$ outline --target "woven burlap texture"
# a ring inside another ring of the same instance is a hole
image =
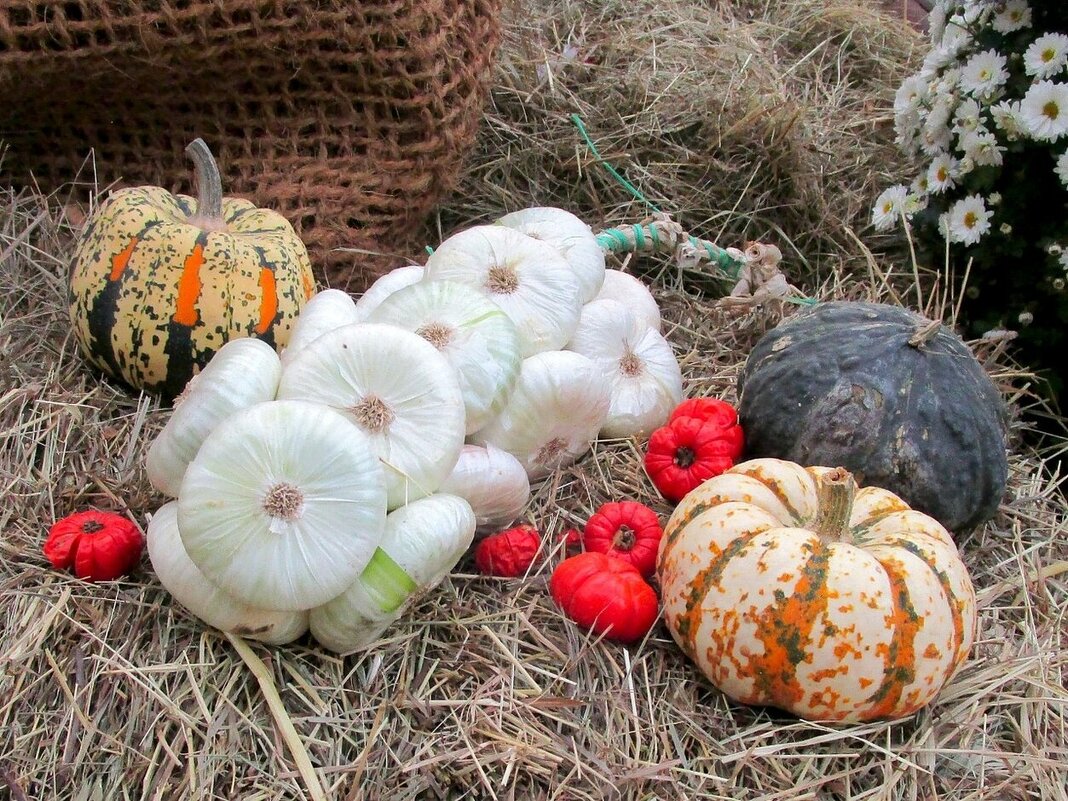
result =
[[[203,136],[219,160],[226,194],[245,197],[286,214],[307,244],[318,273],[329,285],[359,292],[382,271],[419,256],[421,224],[456,177],[480,119],[499,32],[498,0],[319,0],[305,3],[280,0],[0,0],[0,143],[8,149],[0,159],[0,180],[17,187],[33,180],[40,188],[83,199],[92,189],[149,183],[192,193],[192,170],[182,151],[193,138]],[[368,250],[380,255],[355,254],[338,248]]]

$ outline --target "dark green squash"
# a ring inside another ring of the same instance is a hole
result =
[[[746,458],[775,457],[807,465],[843,466],[853,472],[862,484],[882,487],[902,497],[911,506],[937,519],[953,533],[968,531],[995,515],[1007,482],[1006,413],[1001,395],[965,343],[948,328],[903,308],[883,304],[841,301],[824,303],[787,320],[766,334],[753,348],[738,378],[739,416],[746,438]]]

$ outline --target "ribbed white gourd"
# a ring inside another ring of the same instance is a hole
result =
[[[358,322],[360,317],[353,299],[348,293],[335,289],[326,289],[315,294],[304,306],[297,318],[287,346],[281,353],[282,364],[288,363],[295,354],[324,333],[348,324]]]
[[[371,313],[384,300],[398,290],[423,280],[424,274],[424,268],[419,265],[408,265],[396,268],[381,276],[362,294],[355,304],[361,321],[366,321]]]
[[[515,324],[520,338],[520,352],[523,357],[563,347],[573,334],[580,313],[579,282],[565,258],[551,246],[512,229],[498,225],[481,225],[464,230],[449,237],[429,256],[425,266],[424,280],[450,280],[463,282],[476,287],[502,308]]]
[[[479,529],[507,526],[520,516],[530,499],[530,483],[524,466],[515,456],[491,444],[483,446],[469,444],[464,446],[456,465],[441,487],[439,491],[460,496],[469,502],[475,514]]]
[[[645,284],[635,276],[618,270],[608,269],[605,273],[603,285],[594,300],[609,299],[618,301],[626,307],[642,322],[655,330],[660,331],[662,326],[660,310],[652,294]]]
[[[583,303],[589,302],[597,295],[604,281],[605,269],[605,254],[591,228],[577,216],[563,209],[552,207],[531,207],[512,212],[498,219],[496,223],[512,228],[552,246],[561,253],[570,265],[579,282],[579,300]]]
[[[288,643],[300,637],[308,628],[308,611],[273,611],[255,608],[240,601],[208,580],[192,561],[185,550],[178,527],[178,503],[172,500],[160,508],[149,521],[146,534],[149,557],[159,581],[174,599],[200,620],[221,631],[276,645]]]
[[[285,611],[308,609],[320,605],[348,587],[368,563],[382,535],[387,510],[384,472],[367,436],[347,418],[324,405],[292,400],[265,402],[234,414],[208,436],[186,471],[178,497],[178,525],[187,554],[206,578],[239,600],[257,608]]]
[[[224,420],[236,412],[262,402],[274,399],[280,378],[281,368],[279,357],[273,348],[261,339],[241,338],[228,341],[216,353],[200,373],[194,376],[174,403],[174,409],[163,428],[150,445],[146,457],[147,475],[152,486],[170,497],[176,497],[186,470],[207,436]]]
[[[321,403],[342,413],[367,435],[372,450],[384,467],[389,510],[434,492],[454,467],[465,438],[464,401],[456,371],[435,347],[415,333],[391,325],[359,323],[328,332],[300,352],[283,370],[277,397]]]
[[[473,510],[464,499],[448,494],[438,493],[413,502],[390,513],[383,538],[370,564],[344,593],[310,612],[311,634],[326,648],[341,653],[349,653],[363,649],[374,643],[404,612],[412,602],[435,586],[449,573],[471,544],[476,524]]]
[[[549,351],[524,359],[518,380],[507,405],[497,417],[472,437],[474,444],[492,444],[514,455],[524,467],[530,480],[542,478],[558,467],[570,464],[587,451],[604,423],[610,406],[610,389],[608,381],[594,362],[581,354],[569,351]]]
[[[597,365],[611,386],[611,404],[601,435],[608,437],[626,437],[651,433],[666,422],[672,410],[682,400],[683,388],[681,369],[669,343],[658,331],[647,326],[618,301],[606,299],[592,302],[584,307],[576,332],[567,348],[585,355]]]
[[[518,375],[520,365],[519,338],[514,323],[496,304],[470,285],[453,281],[440,280],[420,282],[398,290],[383,301],[367,318],[368,322],[392,325],[417,333],[437,348],[456,371],[464,401],[467,434],[477,431],[501,410]]]

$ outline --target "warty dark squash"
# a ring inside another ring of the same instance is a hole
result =
[[[752,350],[738,378],[739,418],[746,435],[746,458],[773,457],[808,465],[833,465],[848,468],[864,484],[886,488],[955,533],[968,531],[995,515],[1007,482],[1006,411],[1001,395],[965,343],[948,328],[904,308],[876,303],[837,301],[820,304],[785,321],[766,334]]]

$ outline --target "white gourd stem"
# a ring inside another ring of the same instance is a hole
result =
[[[817,478],[817,513],[811,528],[824,542],[848,541],[848,525],[857,486],[854,476],[845,468],[839,467]]]
[[[211,151],[204,140],[198,137],[188,144],[184,151],[194,163],[197,191],[197,212],[188,219],[206,230],[220,230],[226,228],[222,216],[222,187],[220,171]]]

